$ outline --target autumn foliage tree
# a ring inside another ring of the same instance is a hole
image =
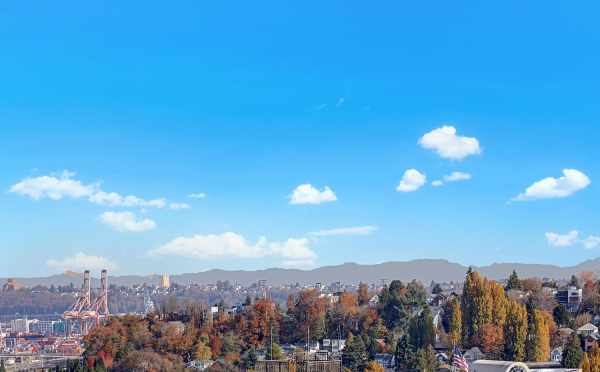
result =
[[[521,304],[515,300],[509,300],[507,308],[507,315],[504,327],[504,337],[505,341],[504,348],[504,358],[507,360],[524,361],[526,356],[526,346],[528,327],[528,323],[527,312],[524,305]]]
[[[528,329],[528,333],[526,347],[526,357],[527,361],[540,362],[548,361],[550,357],[550,336],[553,325],[553,320],[551,315],[544,311],[533,308],[528,303],[528,320],[529,324]]]
[[[451,346],[460,345],[462,330],[462,314],[458,298],[453,298],[451,301],[451,307],[450,305],[451,314],[449,320],[448,330],[448,334]]]
[[[496,282],[483,277],[478,273],[469,268],[466,277],[463,289],[462,304],[462,325],[463,341],[466,346],[476,345],[485,325],[492,325],[499,329],[503,329],[506,318],[506,310],[508,303],[508,299],[504,292],[504,288]]]

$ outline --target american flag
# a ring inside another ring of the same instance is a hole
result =
[[[455,347],[453,351],[452,366],[457,368],[457,369],[466,371],[468,372],[469,368],[468,364],[466,360],[460,351],[459,347]]]

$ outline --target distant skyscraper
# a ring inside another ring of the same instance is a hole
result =
[[[162,274],[160,282],[160,287],[163,288],[170,288],[170,278],[168,274]]]

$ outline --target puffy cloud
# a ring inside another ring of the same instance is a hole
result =
[[[443,177],[443,181],[441,180],[436,180],[431,183],[433,187],[434,186],[437,187],[442,186],[446,183],[454,182],[458,182],[462,181],[469,180],[472,178],[471,174],[464,172],[455,171],[448,175],[444,175]]]
[[[205,193],[193,193],[188,195],[188,198],[199,199],[203,199],[207,196],[206,195]]]
[[[109,192],[103,191],[97,183],[93,184],[85,184],[78,180],[74,179],[75,173],[67,171],[63,171],[60,175],[52,175],[26,178],[15,184],[10,188],[10,192],[29,197],[35,200],[46,198],[57,200],[68,198],[76,199],[85,198],[92,203],[112,207],[147,207],[164,208],[167,204],[164,198],[147,200],[133,195],[124,196],[115,192]]]
[[[548,232],[545,234],[547,242],[551,245],[557,247],[565,247],[574,245],[578,242],[579,234],[578,230],[573,230],[565,234],[560,234],[552,232]]]
[[[367,226],[347,227],[322,230],[309,233],[314,236],[328,236],[351,235],[369,235],[378,229],[378,226]]]
[[[418,142],[423,148],[437,152],[438,155],[444,158],[458,160],[464,159],[466,157],[472,155],[480,154],[481,150],[478,139],[471,137],[460,136],[456,134],[456,129],[452,126],[443,126],[443,127],[432,130],[421,137]]]
[[[241,235],[231,232],[226,232],[222,234],[196,235],[189,237],[178,237],[163,245],[149,252],[152,256],[178,256],[202,260],[229,258],[259,258],[269,256],[279,257],[286,261],[302,261],[306,262],[315,260],[317,255],[309,246],[309,240],[305,238],[297,239],[290,238],[282,242],[270,242],[264,237],[259,238],[255,243],[251,243]]]
[[[578,191],[587,187],[591,182],[589,178],[581,171],[574,169],[562,169],[563,176],[558,178],[548,177],[536,182],[527,188],[524,193],[518,195],[512,200],[521,201],[525,201],[538,199],[557,198],[562,198],[567,197]]]
[[[185,209],[189,209],[191,208],[189,204],[185,203],[170,203],[169,206],[169,208],[174,210]]]
[[[591,235],[582,241],[584,248],[588,249],[592,249],[598,247],[596,246],[600,246],[600,236],[595,236]]]
[[[266,240],[263,238],[259,239],[255,244],[251,244],[242,236],[232,232],[227,232],[220,235],[208,234],[210,235],[195,235],[191,237],[179,237],[156,249],[150,252],[154,255],[172,255],[198,259],[212,259],[226,257],[238,257],[242,258],[261,257],[266,254]]]
[[[49,198],[53,200],[59,200],[63,198],[73,198],[75,199],[92,195],[98,187],[95,185],[85,185],[78,181],[71,178],[76,174],[68,171],[64,171],[59,175],[55,175],[26,178],[15,184],[10,188],[10,192],[16,193],[37,200],[44,198]]]
[[[115,270],[119,267],[117,264],[106,258],[99,256],[87,255],[81,252],[73,256],[65,258],[61,260],[51,259],[47,261],[47,265],[52,268],[61,270],[62,271],[76,271],[91,270],[96,271],[104,269],[111,270]]]
[[[296,204],[294,205],[305,204],[318,204],[335,201],[338,199],[332,189],[326,186],[321,191],[314,187],[310,184],[301,184],[295,188],[290,198],[290,204]]]
[[[274,242],[269,244],[270,254],[278,255],[287,260],[301,261],[312,260],[316,259],[316,255],[314,251],[309,247],[309,240],[305,238],[296,239],[292,238],[288,238],[285,242]]]
[[[397,191],[402,192],[412,192],[417,190],[423,186],[426,182],[426,175],[422,173],[415,169],[409,169],[404,172],[402,179],[396,189]]]
[[[108,226],[117,231],[124,232],[144,232],[156,228],[156,223],[152,220],[147,218],[138,220],[134,214],[130,212],[117,212],[109,211],[101,214],[99,218],[100,222]]]

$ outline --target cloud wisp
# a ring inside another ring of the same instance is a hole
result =
[[[61,173],[35,177],[29,177],[22,180],[11,186],[10,192],[24,196],[36,200],[47,198],[56,201],[67,198],[74,199],[80,199],[84,198],[94,204],[110,207],[132,208],[136,207],[143,208],[165,208],[167,205],[166,198],[146,199],[133,195],[125,195],[115,192],[109,192],[102,190],[99,183],[86,184],[74,178],[76,173],[68,171],[64,171]],[[171,206],[176,205],[180,205],[183,203],[171,203]]]
[[[455,182],[459,182],[469,180],[472,178],[472,175],[465,172],[455,171],[451,173],[451,174],[443,176],[442,180],[434,180],[431,184],[432,186],[437,187],[442,186],[447,183]]]
[[[311,234],[309,235],[321,237],[332,236],[350,236],[365,235],[369,235],[378,230],[378,226],[366,225],[368,226],[345,227],[329,229],[321,230],[309,233]]]
[[[80,272],[85,270],[96,271],[104,269],[113,271],[118,269],[118,265],[114,262],[104,257],[84,254],[82,251],[73,256],[60,259],[51,259],[46,262],[47,266],[51,268],[63,271],[73,271]]]
[[[99,218],[100,222],[116,231],[123,232],[142,232],[155,229],[157,225],[154,221],[148,218],[142,219],[138,219],[134,213],[127,211],[121,212],[109,211],[101,214]]]

